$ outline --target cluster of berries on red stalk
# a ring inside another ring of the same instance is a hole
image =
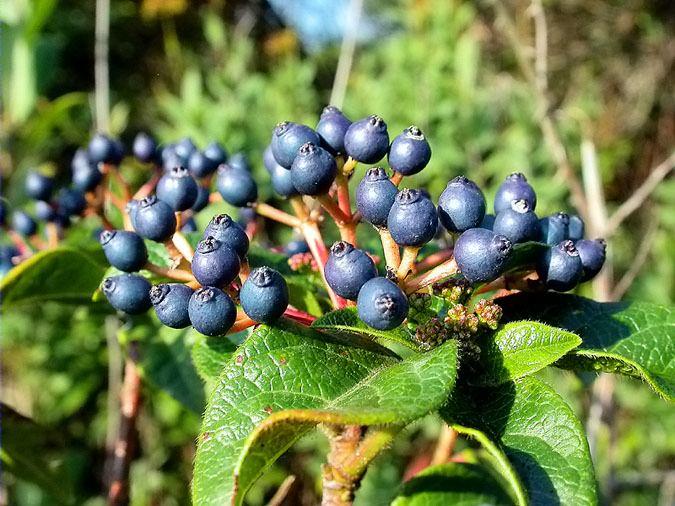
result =
[[[325,107],[315,128],[289,121],[277,124],[262,158],[274,191],[289,204],[290,212],[258,200],[258,189],[245,156],[229,154],[216,142],[200,151],[189,138],[160,147],[149,135],[139,134],[134,141],[133,154],[141,162],[155,165],[153,177],[120,207],[124,213],[125,230],[104,230],[99,237],[109,263],[125,273],[106,279],[101,288],[114,308],[134,315],[154,307],[159,319],[169,327],[182,328],[190,325],[207,336],[221,335],[257,323],[271,323],[283,315],[302,313],[289,306],[289,292],[282,274],[266,266],[248,272],[247,251],[256,227],[244,227],[225,214],[213,216],[194,252],[182,232],[197,231],[192,216],[214,201],[222,200],[238,208],[247,223],[265,218],[293,228],[302,238],[285,245],[292,270],[317,268],[334,308],[354,306],[361,321],[377,330],[390,330],[402,325],[424,297],[439,295],[455,305],[441,320],[426,319],[428,329],[443,328],[457,332],[482,325],[493,328],[500,312],[492,307],[465,308],[472,293],[513,288],[567,291],[598,274],[605,260],[605,241],[584,239],[584,223],[578,216],[561,212],[541,218],[535,214],[536,194],[522,173],[512,173],[501,183],[494,200],[494,215],[489,214],[482,190],[464,175],[451,179],[435,204],[424,189],[404,188],[401,180],[422,171],[431,161],[432,150],[423,132],[415,125],[405,129],[391,141],[385,120],[374,114],[353,123],[336,107]],[[91,196],[107,173],[122,178],[116,169],[122,154],[118,142],[96,134],[85,151],[79,151],[73,162],[73,186]],[[368,223],[381,241],[387,268],[379,268],[370,252],[358,248],[356,230],[359,223]],[[145,240],[164,243],[174,263],[168,269],[150,263]],[[537,258],[520,262],[514,253],[522,243],[539,242]],[[31,180],[26,185],[30,195],[43,199],[51,193],[51,185]],[[341,239],[328,248],[323,238],[327,216],[334,222]],[[350,182],[359,164],[370,165],[354,189],[355,209],[351,206]],[[173,282],[152,285],[138,271],[144,269]],[[376,166],[386,157],[390,170]],[[86,203],[69,209],[82,213]],[[20,233],[31,232],[28,227],[16,227]]]

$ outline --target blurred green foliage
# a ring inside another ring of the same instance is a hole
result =
[[[434,153],[431,165],[413,181],[438,195],[449,178],[463,172],[480,183],[491,198],[499,180],[514,170],[526,172],[540,195],[541,214],[569,208],[567,183],[559,174],[538,125],[533,89],[524,79],[490,1],[400,0],[391,3],[365,2],[369,12],[393,29],[358,47],[343,108],[352,119],[378,112],[388,123],[391,136],[415,122],[428,134]],[[138,130],[151,130],[164,141],[190,135],[199,145],[219,139],[231,150],[248,153],[260,182],[268,181],[260,159],[275,123],[285,119],[313,124],[329,98],[339,47],[305,55],[288,30],[279,30],[244,2],[209,1],[198,3],[113,0],[111,22],[112,131],[128,142]],[[580,168],[580,140],[590,138],[598,150],[600,170],[610,212],[623,202],[675,145],[673,3],[638,0],[574,2],[544,1],[548,31],[548,65],[549,99],[573,168]],[[108,359],[105,331],[116,321],[105,308],[49,303],[2,314],[2,402],[33,419],[18,421],[45,426],[45,437],[34,440],[70,497],[58,497],[49,486],[18,471],[4,476],[11,504],[54,504],[70,500],[77,504],[99,504],[106,435]],[[29,167],[54,161],[61,179],[69,179],[69,156],[91,135],[92,119],[94,2],[9,0],[0,6],[2,112],[0,134],[0,162],[4,196],[20,206],[23,175]],[[619,380],[614,424],[600,435],[599,475],[616,504],[656,504],[661,483],[648,477],[675,468],[675,414],[649,391],[629,380]],[[150,380],[146,385],[139,427],[142,452],[131,468],[133,505],[187,503],[198,418]],[[629,269],[652,227],[653,248],[626,297],[671,304],[675,297],[675,180],[664,180],[650,200],[622,226],[609,243],[617,281]],[[362,504],[385,504],[404,472],[432,450],[439,423],[431,418],[418,423],[370,469],[358,498]],[[301,485],[297,500],[316,502],[323,441],[315,437],[303,440],[268,472],[249,495],[250,504],[264,504],[288,473],[295,473]],[[588,378],[556,371],[546,375],[584,420],[588,406]],[[506,4],[528,57],[532,52],[533,38],[529,2],[515,1]],[[165,353],[187,358],[174,335],[150,342]],[[237,17],[242,8],[255,17],[252,30]],[[191,372],[181,386],[194,388],[195,373]],[[4,438],[12,435],[3,411]],[[261,195],[270,196],[269,184],[261,183]]]

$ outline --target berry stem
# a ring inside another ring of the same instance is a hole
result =
[[[410,280],[405,284],[405,293],[413,293],[450,276],[458,272],[458,267],[454,257],[438,265],[425,273]]]
[[[438,251],[429,255],[423,259],[416,263],[416,272],[422,272],[429,269],[434,267],[443,262],[452,258],[453,256],[453,249],[443,249],[445,250]]]
[[[148,262],[143,268],[153,273],[166,278],[173,279],[179,281],[185,282],[189,282],[196,281],[192,274],[186,271],[181,269],[177,269],[165,268],[155,264]]]
[[[242,285],[245,283],[250,273],[250,267],[247,259],[242,259],[240,265],[239,278]]]
[[[59,242],[59,238],[58,229],[55,223],[50,222],[46,224],[46,230],[48,246],[50,248],[56,248]]]
[[[317,318],[312,315],[300,310],[290,305],[289,305],[286,310],[284,314],[286,317],[297,322],[307,326],[311,325]]]
[[[151,194],[154,190],[158,182],[162,175],[162,171],[159,167],[155,167],[154,171],[150,179],[139,188],[133,196],[133,199],[140,200],[146,197]]]
[[[342,173],[347,177],[351,176],[351,175],[354,171],[358,163],[359,162],[351,157],[348,157],[342,168]]]
[[[397,272],[401,261],[399,247],[393,239],[387,228],[379,228],[379,233],[385,257],[387,267]]]
[[[244,314],[242,313],[237,315],[237,319],[232,327],[229,329],[228,334],[240,332],[244,330],[257,324],[256,322]]]
[[[34,253],[33,249],[20,234],[15,231],[11,229],[7,229],[6,232],[17,249],[22,257],[31,257]]]
[[[131,199],[131,195],[132,195],[129,184],[127,182],[119,171],[119,167],[109,164],[105,164],[105,173],[111,174],[122,191],[123,197],[125,202]]]
[[[289,214],[268,204],[260,202],[254,205],[254,208],[257,214],[294,228],[299,228],[301,225],[301,220],[296,217]]]
[[[172,238],[172,242],[175,247],[186,260],[191,263],[194,255],[194,251],[192,247],[185,237],[182,233],[177,231],[174,234]]]
[[[421,247],[406,246],[403,250],[403,254],[400,265],[397,271],[397,276],[399,281],[403,281],[413,269],[418,253]]]
[[[504,290],[511,291],[515,290],[520,291],[532,291],[541,286],[538,276],[535,272],[528,272],[526,273],[522,273],[518,276],[502,276],[484,285],[477,289],[476,293],[481,294],[499,290]]]
[[[28,239],[30,243],[34,248],[35,249],[39,250],[43,250],[47,248],[47,243],[41,239],[38,235],[33,235],[28,238]]]
[[[324,194],[316,198],[333,219],[337,226],[342,240],[356,246],[356,230],[355,226],[351,221],[351,211],[348,216],[340,208],[328,195]]]
[[[340,171],[339,171],[336,177],[336,183],[338,204],[341,211],[351,220],[352,216],[352,211],[351,207],[349,190],[347,177]]]
[[[400,173],[394,171],[394,172],[390,180],[397,188],[399,186],[404,176]]]

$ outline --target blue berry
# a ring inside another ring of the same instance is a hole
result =
[[[114,165],[119,165],[123,159],[125,154],[125,150],[124,146],[120,140],[114,139],[112,140],[113,146],[113,150],[111,158],[110,163]]]
[[[319,146],[320,138],[316,132],[307,126],[291,122],[286,121],[277,124],[272,135],[271,146],[274,157],[281,166],[287,169],[290,169],[297,154],[300,147],[309,142]]]
[[[280,273],[268,267],[261,267],[252,270],[249,276],[244,283],[240,291],[240,301],[244,313],[256,322],[265,323],[272,323],[282,316],[289,304],[289,292],[286,282]]]
[[[494,212],[498,213],[506,209],[510,209],[511,201],[521,199],[526,200],[532,211],[536,209],[536,195],[533,188],[527,181],[526,177],[521,173],[513,173],[506,177],[505,181],[501,184],[496,193],[494,201]]]
[[[177,153],[175,144],[169,144],[162,147],[161,150],[161,156],[162,166],[165,170],[170,169],[177,166],[187,166],[189,163],[189,157],[182,157]]]
[[[194,203],[191,208],[194,212],[198,212],[204,209],[209,203],[210,192],[208,188],[205,187],[198,183],[197,193],[197,197]]]
[[[246,155],[242,152],[238,152],[231,155],[228,160],[227,164],[237,169],[244,170],[250,172],[251,168],[249,161]]]
[[[233,221],[229,215],[225,214],[220,214],[213,217],[207,226],[202,237],[206,238],[210,236],[223,243],[233,249],[242,260],[246,255],[249,247],[249,240],[243,228],[237,223]]]
[[[396,243],[402,246],[419,247],[430,241],[436,235],[438,224],[438,216],[434,204],[418,190],[404,189],[397,194],[388,216],[387,226],[392,237]]]
[[[191,295],[188,306],[188,311],[191,324],[197,331],[205,335],[214,337],[226,334],[236,320],[236,307],[228,295],[218,288],[212,287],[204,287],[197,290]]]
[[[505,236],[513,243],[519,243],[537,239],[539,232],[539,220],[533,211],[529,208],[529,204],[524,200],[514,200],[511,204],[511,209],[507,209],[500,212],[497,215],[492,229],[496,234]]]
[[[549,245],[556,245],[568,238],[569,217],[566,213],[558,212],[558,213],[539,219],[539,240]]]
[[[415,175],[424,169],[431,159],[431,148],[426,138],[421,130],[417,127],[413,125],[406,129],[393,140],[389,149],[388,160],[390,165],[393,170],[405,176]]]
[[[103,134],[98,133],[93,136],[88,145],[87,150],[88,156],[90,160],[94,165],[98,165],[100,163],[112,163],[117,154],[115,145],[111,139]]]
[[[244,229],[248,224],[256,221],[257,215],[254,209],[250,208],[240,208],[239,210],[237,223]]]
[[[298,192],[292,181],[292,177],[291,170],[286,169],[279,165],[278,165],[270,171],[271,179],[271,184],[274,191],[282,197],[287,198],[298,195]]]
[[[156,192],[157,198],[166,203],[175,211],[183,211],[189,209],[196,201],[198,194],[198,185],[185,167],[175,167],[163,175],[157,183]]]
[[[398,192],[397,187],[391,182],[383,168],[375,167],[368,170],[356,190],[356,205],[358,210],[366,221],[377,227],[382,227],[386,226],[389,213]]]
[[[219,165],[209,158],[202,152],[198,151],[194,151],[191,155],[188,161],[188,168],[190,173],[196,178],[204,178],[214,173]]]
[[[198,243],[192,262],[192,272],[197,281],[204,286],[210,286],[223,287],[229,285],[238,275],[240,268],[240,262],[239,257],[233,248],[210,236],[209,236]]]
[[[587,240],[577,240],[575,245],[582,263],[583,268],[583,272],[580,282],[587,281],[595,277],[602,268],[606,258],[606,243],[603,239]]]
[[[362,287],[366,281],[377,276],[377,270],[373,261],[367,253],[342,240],[332,245],[324,270],[326,281],[333,291],[341,297],[351,300],[356,300]]]
[[[228,157],[228,154],[224,147],[218,142],[212,142],[204,149],[203,153],[205,157],[212,161],[215,167],[217,167],[222,164],[225,163]]]
[[[27,196],[32,199],[45,201],[49,200],[54,188],[54,180],[51,178],[37,172],[32,171],[28,173],[25,182],[25,191]]]
[[[367,281],[362,287],[359,293],[357,303],[357,310],[359,318],[369,326],[378,330],[390,330],[399,326],[407,316],[409,307],[407,298],[399,286],[384,277],[376,277]]]
[[[288,242],[284,248],[284,253],[290,257],[296,254],[304,253],[308,253],[310,251],[307,243],[303,240],[293,240]]]
[[[67,217],[79,215],[84,211],[87,206],[87,203],[84,194],[79,190],[72,188],[62,188],[57,196],[58,209]]]
[[[146,263],[148,259],[148,253],[145,244],[140,236],[133,232],[121,230],[105,230],[100,233],[99,240],[103,248],[104,253],[109,263],[114,267],[126,272],[134,272],[140,270]]]
[[[482,221],[478,228],[482,228],[490,230],[494,229],[493,228],[496,217],[492,214],[485,214]]]
[[[123,274],[104,279],[102,286],[102,290],[111,305],[117,310],[130,314],[140,314],[145,312],[151,307],[151,303],[149,293],[151,286],[149,282],[143,277],[137,274]]]
[[[140,161],[144,163],[151,163],[157,161],[157,142],[149,135],[140,131],[135,137],[132,148],[133,155]]]
[[[301,146],[290,170],[292,184],[300,194],[316,196],[328,192],[337,174],[337,165],[334,157],[326,150],[312,143],[306,143]]]
[[[352,122],[336,107],[332,106],[326,106],[323,110],[316,128],[316,132],[321,138],[322,146],[334,155],[344,152],[344,140],[346,132]]]
[[[184,233],[190,233],[197,232],[198,230],[197,225],[194,219],[195,218],[190,217],[182,224],[181,228],[181,232]]]
[[[191,138],[185,137],[177,142],[174,147],[175,153],[182,159],[188,161],[193,152],[197,151],[197,148]],[[181,165],[186,165],[185,163]]]
[[[141,200],[131,199],[126,203],[125,210],[128,215],[129,215],[131,222],[136,230],[135,218],[137,212],[140,207]]]
[[[449,182],[439,198],[438,204],[439,208],[439,215],[441,222],[448,231],[452,233],[461,232],[473,228],[479,227],[485,215],[486,203],[482,192],[478,186],[472,181],[463,176],[457,176]]]
[[[191,323],[188,310],[189,301],[193,293],[192,289],[186,285],[178,283],[171,283],[167,284],[159,284],[152,287],[149,292],[150,301],[154,307],[158,318],[163,324],[171,328],[180,329],[188,327]]]
[[[257,186],[250,172],[242,169],[229,166],[226,164],[220,166],[218,170],[217,187],[218,190],[226,202],[236,207],[244,207],[256,201],[258,195]]]
[[[481,228],[473,228],[462,233],[455,244],[454,253],[457,264],[464,277],[472,284],[490,281],[498,277],[501,273],[506,261],[512,250],[512,244],[506,237],[496,234],[489,230]]]
[[[37,219],[44,222],[49,222],[53,221],[56,217],[56,211],[50,203],[41,200],[35,202],[34,212]]]
[[[86,192],[94,190],[99,185],[102,180],[103,176],[97,165],[92,163],[89,159],[86,151],[82,149],[78,149],[75,154],[71,163],[72,173],[72,182],[74,187],[81,191]]]
[[[568,238],[574,241],[582,239],[584,235],[585,230],[585,226],[583,220],[577,215],[569,215],[568,234]]]
[[[12,227],[15,231],[24,236],[31,236],[35,234],[37,230],[37,225],[34,219],[24,211],[17,210],[13,212],[12,219]]]
[[[378,162],[386,155],[389,148],[389,137],[386,124],[383,119],[376,115],[372,115],[368,117],[355,122],[350,125],[345,135],[344,140],[345,152],[352,158],[362,163],[373,164]]]
[[[176,227],[176,218],[173,209],[166,203],[152,195],[145,198],[140,201],[136,210],[132,210],[130,214],[136,232],[143,237],[158,242],[162,242],[171,238],[175,231]]]
[[[564,240],[558,244],[547,249],[540,259],[537,266],[537,272],[541,281],[543,281],[548,288],[556,291],[563,292],[573,289],[581,279],[583,272],[583,265],[578,251],[571,240]]]

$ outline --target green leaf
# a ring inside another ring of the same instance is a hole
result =
[[[195,465],[193,500],[199,504],[241,503],[245,493],[254,481],[294,442],[318,423],[390,424],[410,421],[438,407],[444,400],[454,385],[456,369],[456,345],[452,341],[428,353],[400,362],[392,353],[369,340],[351,337],[348,343],[339,336],[333,336],[283,321],[277,328],[262,326],[253,332],[224,369],[207,407],[200,436]]]
[[[497,299],[498,304],[503,307],[505,318],[511,320],[534,318],[544,322],[573,332],[581,337],[582,344],[560,360],[555,365],[568,369],[604,371],[623,374],[641,379],[647,383],[661,396],[671,401],[675,398],[675,313],[671,308],[648,303],[636,302],[601,303],[573,295],[557,294],[527,294],[523,293]]]
[[[482,432],[502,450],[518,473],[529,496],[529,505],[546,505],[555,504],[596,505],[598,501],[594,473],[587,442],[580,422],[562,398],[548,386],[533,377],[525,377],[513,382],[504,384],[498,387],[456,389],[447,405],[441,409],[441,414],[448,423],[457,424]]]
[[[299,309],[315,316],[319,316],[323,314],[323,309],[316,295],[317,290],[312,288],[312,280],[307,276],[285,276],[289,290],[290,304]]]
[[[105,271],[105,267],[96,261],[96,256],[70,248],[57,248],[38,253],[11,270],[2,280],[0,287],[3,308],[34,304],[49,300],[55,300],[61,302],[88,302],[98,286]]]
[[[382,331],[374,329],[366,325],[358,316],[356,308],[350,307],[339,310],[333,311],[324,315],[313,322],[312,327],[322,331],[347,336],[355,336],[368,339],[375,341],[392,341],[403,345],[414,350],[419,351],[419,346],[413,338],[413,334],[406,328],[402,326],[390,331]]]
[[[199,376],[207,383],[213,382],[217,380],[221,372],[226,365],[237,348],[237,345],[230,339],[234,336],[218,337],[208,337],[199,335],[196,339],[191,351],[192,356],[192,360]],[[246,331],[240,334],[249,335]]]
[[[512,252],[507,261],[504,271],[505,272],[524,269],[535,265],[542,252],[549,248],[549,246],[543,243],[535,242],[534,241],[514,245]]]
[[[482,466],[475,464],[461,464],[450,463],[427,468],[403,485],[402,490],[398,497],[392,502],[392,506],[475,506],[498,505],[509,505],[513,503],[500,485]]]
[[[252,244],[249,249],[248,258],[251,268],[266,266],[271,267],[283,274],[293,274],[293,273],[288,264],[288,257],[283,254],[274,252],[255,244]]]
[[[496,332],[487,335],[481,344],[481,363],[484,367],[484,372],[480,377],[476,378],[475,383],[481,385],[496,385],[531,374],[551,364],[581,343],[581,339],[572,333],[540,323],[529,321],[517,321],[500,326]]]
[[[136,341],[137,347],[135,351],[139,356],[139,369],[143,377],[153,385],[165,391],[172,397],[191,410],[199,414],[203,412],[205,401],[203,384],[194,367],[190,354],[190,349],[197,333],[190,328],[178,330],[159,325],[152,327],[152,332],[147,332],[145,337]]]

